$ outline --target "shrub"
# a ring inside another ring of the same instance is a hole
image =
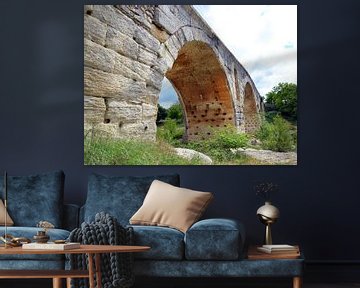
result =
[[[249,140],[247,135],[243,133],[238,133],[234,127],[228,127],[230,128],[226,128],[214,130],[213,136],[211,140],[210,141],[212,140],[217,147],[225,149],[238,148],[244,147],[247,146],[248,140]]]
[[[261,140],[263,148],[275,151],[282,152],[290,151],[295,149],[296,139],[293,134],[291,128],[290,124],[279,115],[277,115],[273,118],[272,122],[264,121],[257,134],[258,138]]]
[[[183,137],[184,131],[184,127],[177,124],[176,120],[172,119],[166,119],[163,125],[162,126],[158,126],[157,131],[157,137],[159,140],[163,140],[171,144],[173,144],[177,142]]]
[[[233,153],[231,149],[244,147],[247,146],[248,141],[248,137],[246,134],[238,133],[234,127],[229,128],[214,129],[211,134],[212,136],[206,139],[200,140],[195,140],[187,143],[183,145],[187,148],[196,150],[205,154],[212,158],[215,164],[243,164],[248,161],[248,157],[241,155]]]

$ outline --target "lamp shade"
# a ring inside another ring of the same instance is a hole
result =
[[[258,216],[262,216],[269,219],[274,221],[278,219],[280,217],[280,213],[278,208],[270,204],[272,203],[269,202],[265,202],[265,205],[264,205],[259,208],[258,207],[257,214]]]

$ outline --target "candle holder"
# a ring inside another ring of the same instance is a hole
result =
[[[7,209],[7,173],[5,170],[4,175],[4,208],[5,206],[4,213],[4,224],[5,234],[1,237],[0,238],[1,241],[4,242],[4,247],[5,249],[9,247],[11,243],[7,238],[8,234],[7,233],[7,214],[8,216]]]

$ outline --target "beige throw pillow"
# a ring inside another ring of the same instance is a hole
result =
[[[0,226],[4,226],[5,224],[5,207],[3,202],[0,198]],[[10,226],[14,225],[14,223],[12,219],[11,218],[7,212],[7,225]]]
[[[176,187],[158,180],[154,180],[151,185],[142,205],[136,213],[130,218],[130,224],[139,225],[165,226],[177,229],[185,233],[191,225],[199,219],[214,196],[208,192],[201,192],[183,188]]]

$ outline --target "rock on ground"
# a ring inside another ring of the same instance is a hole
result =
[[[184,158],[191,160],[191,159],[196,158],[200,159],[205,165],[212,165],[213,162],[211,158],[208,156],[202,153],[191,149],[181,148],[174,148],[177,155]]]
[[[245,149],[241,148],[236,149],[232,150],[235,153],[241,153],[254,158],[261,161],[269,164],[292,165],[296,165],[297,163],[297,153],[295,152],[277,152],[269,150],[260,150],[249,148]]]

